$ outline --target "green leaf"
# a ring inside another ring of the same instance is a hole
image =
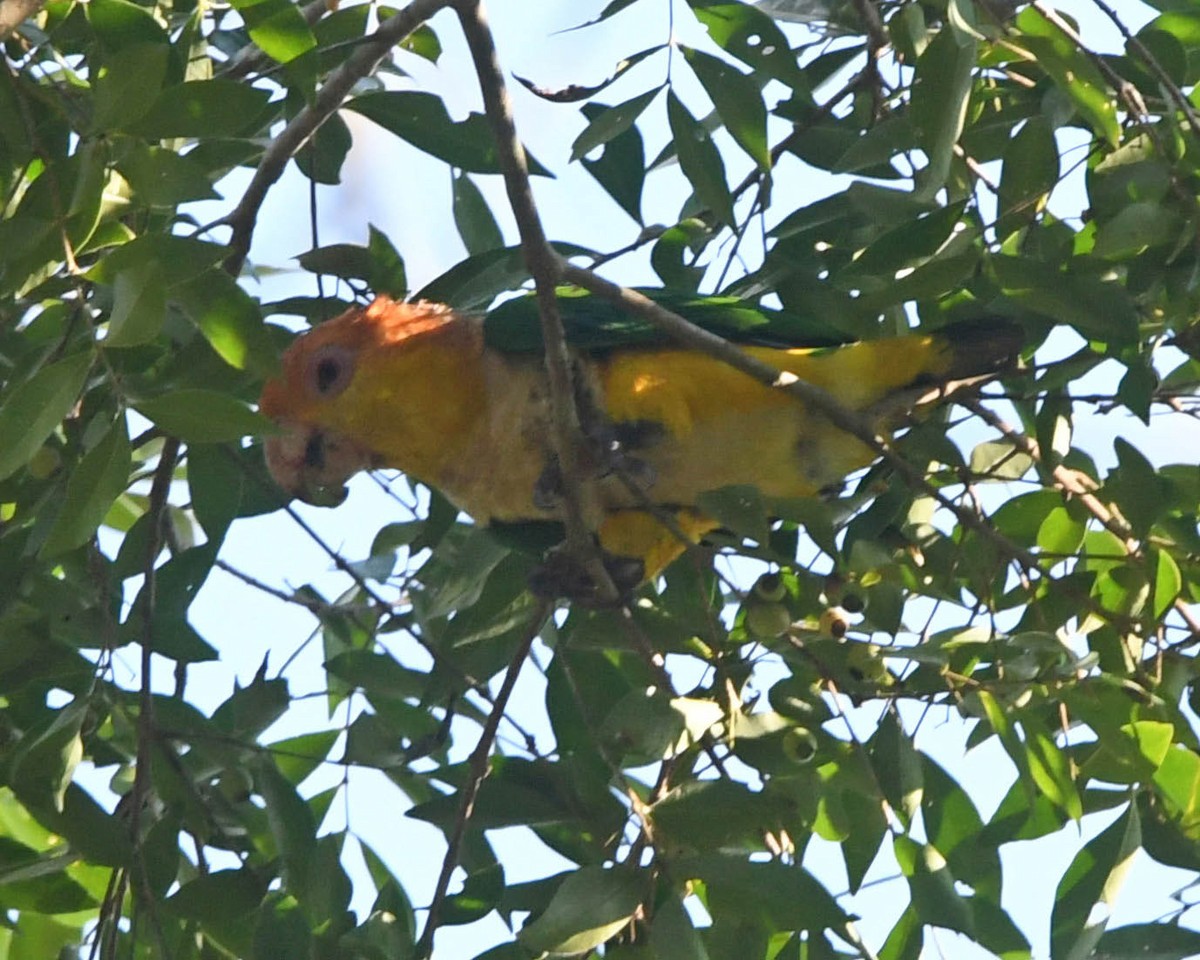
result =
[[[581,158],[582,166],[637,223],[642,224],[641,201],[645,178],[645,160],[643,139],[637,127],[632,125],[607,141],[601,155],[595,159]],[[597,120],[607,108],[590,102],[581,109],[591,122]]]
[[[704,26],[714,43],[755,70],[783,83],[799,93],[807,91],[808,83],[797,63],[797,56],[792,50],[785,34],[771,18],[749,4],[724,0],[688,0],[697,20]]]
[[[486,118],[480,113],[471,113],[462,121],[452,121],[440,97],[429,93],[409,91],[378,91],[361,95],[346,102],[344,107],[361,114],[417,148],[453,166],[472,173],[499,173],[500,169],[496,147]],[[527,152],[530,174],[551,176],[550,172]]]
[[[242,16],[251,38],[259,48],[278,63],[286,64],[317,46],[317,41],[297,5],[286,0],[233,0],[232,5]]]
[[[1126,287],[1101,277],[1062,269],[1053,264],[1030,257],[993,256],[989,261],[1006,296],[1022,306],[1073,326],[1085,337],[1116,345],[1136,342],[1138,315]]]
[[[1165,550],[1155,550],[1150,553],[1157,558],[1154,564],[1155,574],[1153,601],[1153,614],[1156,620],[1160,619],[1171,607],[1182,590],[1183,580],[1180,568],[1170,553]]]
[[[1048,512],[1038,529],[1036,540],[1037,545],[1042,552],[1055,555],[1055,562],[1062,558],[1074,555],[1082,544],[1086,533],[1086,522],[1072,516],[1069,510],[1062,506],[1056,506]]]
[[[692,115],[671,90],[668,97],[668,118],[675,149],[682,170],[695,191],[697,197],[724,225],[732,225],[734,221],[733,199],[727,182],[722,158],[708,131]]]
[[[1173,819],[1177,821],[1182,832],[1193,840],[1200,839],[1200,756],[1182,745],[1175,745],[1166,755],[1153,776],[1153,782],[1159,793],[1166,802]]]
[[[458,231],[469,254],[473,255],[504,247],[502,234],[482,193],[466,173],[457,170],[452,176],[453,192],[453,216]]]
[[[1022,10],[1013,23],[1019,32],[1008,41],[1027,48],[1033,59],[1066,94],[1096,134],[1115,148],[1121,141],[1121,129],[1116,107],[1116,99],[1110,94],[1103,76],[1089,57],[1089,52],[1079,47],[1038,9],[1032,6]]]
[[[233,693],[212,713],[211,722],[215,728],[233,740],[251,742],[286,713],[291,703],[287,681],[281,678],[267,679],[260,673],[245,687],[235,687]]]
[[[1138,536],[1144,536],[1166,510],[1166,491],[1156,469],[1137,448],[1123,438],[1119,437],[1114,440],[1114,450],[1118,458],[1119,468],[1114,476],[1110,475],[1105,484],[1105,491],[1111,494],[1119,506],[1123,515]]]
[[[650,936],[650,944],[656,960],[709,960],[709,954],[700,935],[678,896],[672,893],[656,905]]]
[[[253,913],[258,910],[263,897],[267,893],[268,877],[255,870],[247,868],[214,871],[197,877],[183,884],[165,903],[166,908],[175,915],[205,923]]]
[[[632,128],[637,120],[661,90],[661,85],[614,106],[605,106],[590,104],[583,109],[590,122],[572,144],[570,163],[579,160],[597,148],[615,139]]]
[[[81,460],[68,479],[64,504],[39,552],[43,556],[53,556],[75,548],[92,537],[117,498],[125,489],[129,481],[132,453],[124,416],[119,416],[103,436]]]
[[[148,112],[162,90],[167,72],[170,47],[162,42],[131,44],[108,57],[98,71],[94,83],[94,108],[91,127],[97,132],[126,129]]]
[[[686,59],[712,101],[722,122],[733,138],[758,166],[761,171],[768,172],[772,163],[767,138],[767,113],[760,86],[754,80],[717,58],[686,46],[681,48]]]
[[[1048,731],[1030,715],[1026,714],[1021,720],[1025,731],[1025,752],[1029,770],[1037,787],[1072,819],[1079,820],[1083,814],[1083,808],[1071,765]]]
[[[906,835],[894,835],[893,848],[901,870],[908,880],[912,896],[912,905],[924,922],[974,935],[974,919],[970,901],[962,896],[955,887],[955,879],[943,854],[931,844],[918,844]]]
[[[118,50],[133,44],[156,43],[166,47],[169,41],[164,29],[146,7],[126,0],[99,0],[95,3],[89,2],[84,9],[89,23],[99,38],[110,48]]]
[[[248,435],[262,435],[274,429],[270,421],[250,409],[242,402],[226,394],[200,389],[182,389],[160,397],[133,402],[136,409],[168,434],[193,443],[217,443],[238,440]]]
[[[195,277],[223,259],[228,252],[224,246],[180,236],[147,234],[136,238],[112,250],[87,271],[86,278],[97,283],[114,285],[122,272],[137,269],[150,261],[160,264],[163,282],[170,288]]]
[[[1184,226],[1175,206],[1156,202],[1145,201],[1132,203],[1122,209],[1115,217],[1098,225],[1093,252],[1096,256],[1117,260],[1129,259],[1143,253],[1151,247],[1173,244],[1179,236]]]
[[[1092,955],[1107,922],[1108,911],[1098,921],[1090,918],[1097,903],[1112,908],[1134,857],[1141,845],[1140,823],[1135,805],[1130,804],[1125,813],[1110,826],[1087,844],[1074,858],[1058,885],[1051,917],[1051,957],[1055,960],[1082,960]]]
[[[171,289],[171,298],[176,301],[215,351],[229,366],[239,370],[248,370],[264,378],[278,373],[279,361],[275,345],[262,320],[259,303],[223,270],[210,270]]]
[[[769,521],[766,503],[757,487],[740,485],[704,493],[697,497],[697,506],[704,512],[712,516],[735,533],[751,539],[764,546],[769,540]]]
[[[1139,960],[1174,960],[1178,958],[1200,955],[1200,931],[1184,928],[1171,923],[1144,922],[1129,925],[1113,930],[1107,930],[1096,944],[1094,956],[1118,958],[1135,957]]]
[[[841,928],[849,918],[829,892],[803,867],[775,861],[751,861],[740,855],[726,854],[705,854],[683,857],[672,864],[672,876],[676,881],[701,880],[707,886],[708,896],[706,907],[717,923],[728,918],[754,916],[780,930],[807,930],[817,932],[830,928]]]
[[[401,48],[434,63],[438,61],[442,52],[440,41],[435,32],[426,24],[422,24],[406,36],[399,44]]]
[[[285,779],[269,757],[263,756],[255,766],[255,783],[264,800],[268,816],[268,820],[277,851],[283,862],[284,880],[291,892],[303,903],[327,879],[312,867],[317,845],[316,835],[317,823],[308,805],[298,795],[294,786]]]
[[[997,237],[1004,238],[1019,228],[1032,222],[1041,210],[1059,178],[1059,156],[1057,143],[1049,123],[1042,117],[1033,117],[1026,121],[1005,149],[998,195],[999,216],[996,227]]]
[[[75,405],[92,363],[91,353],[83,353],[46,365],[26,381],[0,395],[0,479],[4,479],[28,462]]]
[[[87,701],[77,699],[61,709],[50,713],[51,720],[23,737],[18,743],[11,757],[9,778],[15,792],[27,804],[46,805],[61,814],[65,808],[64,801],[76,767],[84,755],[82,728],[89,711]]]
[[[189,155],[182,155],[173,150],[152,146],[139,141],[131,141],[116,159],[116,167],[129,184],[134,203],[160,207],[171,207],[187,201],[214,199],[219,198],[207,169]]]
[[[193,511],[211,541],[219,541],[234,518],[239,515],[247,479],[234,456],[224,448],[211,444],[191,444],[188,448],[188,485]]]
[[[998,481],[1007,481],[1020,479],[1033,467],[1033,461],[1030,456],[1018,450],[1006,441],[992,440],[981,442],[974,447],[969,458],[969,469],[979,479]]]
[[[918,133],[919,142],[929,159],[928,167],[920,172],[918,196],[931,199],[945,184],[949,175],[954,149],[963,131],[973,82],[977,48],[976,39],[947,21],[919,57],[916,67],[916,78],[911,101],[912,119]]]
[[[604,943],[627,926],[640,906],[647,879],[638,872],[621,869],[606,869],[596,866],[587,866],[567,875],[542,914],[518,932],[518,940],[527,949],[536,954],[547,952],[567,955],[584,953]]]
[[[197,80],[169,87],[162,91],[148,111],[139,120],[128,127],[128,132],[154,140],[177,138],[209,138],[251,134],[266,120],[265,111],[270,95],[267,91],[233,80],[219,79]]]
[[[317,183],[333,185],[341,182],[341,169],[353,143],[349,128],[340,115],[336,113],[329,117],[296,155],[295,160],[297,166],[305,176]]]
[[[158,260],[148,260],[118,274],[113,285],[113,303],[107,334],[102,344],[108,348],[130,347],[145,343],[155,338],[162,328],[166,315],[166,287]]]

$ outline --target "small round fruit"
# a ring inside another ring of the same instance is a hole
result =
[[[787,632],[791,625],[791,614],[784,604],[777,602],[773,603],[757,603],[746,605],[745,624],[751,635],[762,639],[772,639],[780,637]]]
[[[769,603],[777,603],[783,601],[787,594],[786,587],[780,574],[776,572],[764,574],[758,578],[752,589],[754,596]]]

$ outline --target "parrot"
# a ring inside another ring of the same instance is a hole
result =
[[[562,486],[552,445],[552,418],[536,302],[528,295],[506,301],[484,316],[464,315],[438,302],[396,300],[381,294],[366,307],[356,306],[297,337],[283,354],[280,373],[265,384],[258,407],[278,427],[263,443],[268,471],[287,494],[314,504],[335,505],[345,498],[344,482],[361,470],[393,468],[437,490],[480,525],[494,527],[563,519]],[[766,385],[716,359],[668,340],[653,325],[577,287],[558,290],[582,432],[598,453],[584,513],[614,584],[625,593],[659,574],[689,546],[720,526],[697,505],[703,493],[734,485],[753,485],[767,498],[807,497],[829,490],[875,459],[877,452],[786,392]],[[827,390],[836,400],[886,431],[921,400],[948,383],[997,375],[1015,364],[1022,342],[1020,327],[1008,320],[982,319],[927,332],[858,341],[816,320],[727,297],[691,295],[659,289],[652,298],[698,325],[738,342],[751,356]],[[567,576],[546,592],[584,593],[589,586]]]

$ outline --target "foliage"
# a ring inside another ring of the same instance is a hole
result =
[[[563,609],[548,623],[524,586],[532,561],[468,524],[434,495],[426,512],[382,527],[369,557],[342,562],[355,586],[332,601],[307,588],[276,592],[311,611],[323,639],[330,715],[350,697],[360,706],[349,725],[280,740],[267,733],[300,692],[267,666],[208,716],[197,708],[189,669],[237,639],[198,634],[187,617],[232,525],[283,506],[260,465],[264,421],[251,408],[288,335],[275,317],[325,318],[369,291],[407,292],[403,253],[373,228],[368,244],[316,247],[300,268],[337,279],[336,294],[259,303],[242,267],[263,193],[289,160],[315,183],[337,184],[352,138],[337,104],[443,161],[453,172],[453,220],[470,255],[418,293],[477,310],[530,279],[478,185],[504,168],[505,150],[479,112],[456,120],[436,95],[404,85],[396,57],[439,59],[442,44],[423,19],[449,3],[417,2],[404,9],[244,0],[223,7],[178,0],[49,0],[6,39],[0,73],[0,710],[0,956],[405,958],[430,955],[436,928],[499,914],[514,933],[491,959],[589,952],[609,958],[917,957],[931,928],[954,931],[996,957],[1028,957],[1041,948],[1005,912],[1014,884],[997,849],[1108,812],[1056,886],[1051,957],[1200,952],[1181,916],[1106,932],[1094,908],[1113,904],[1132,854],[1200,872],[1200,743],[1196,742],[1200,478],[1191,449],[1164,465],[1125,439],[1084,450],[1100,413],[1180,426],[1198,414],[1200,289],[1200,18],[1170,2],[1115,53],[1093,54],[1048,6],[1011,10],[992,0],[806,5],[802,19],[829,21],[819,34],[790,29],[736,0],[675,2],[709,37],[696,47],[637,37],[654,0],[610,1],[586,29],[623,31],[628,55],[602,84],[526,88],[582,124],[570,160],[529,164],[534,175],[584,169],[635,223],[633,243],[602,236],[558,250],[596,266],[621,253],[645,257],[665,287],[762,299],[860,338],[980,313],[1015,318],[1029,331],[1026,369],[905,432],[895,448],[928,482],[904,483],[885,461],[827,500],[765,505],[753,490],[716,491],[707,505],[725,524],[716,564],[689,554],[624,610]],[[305,782],[324,763],[377,769],[449,843],[442,884],[427,911],[368,847],[363,870],[347,871],[348,832],[321,828],[343,787],[314,793]],[[1012,761],[1011,787],[991,817],[917,737],[934,705]],[[493,747],[511,683],[522,665],[546,672],[544,715],[554,749]],[[509,883],[487,831],[522,826],[576,868],[535,882]],[[898,920],[864,943],[849,904],[881,867],[897,874]],[[224,195],[231,171],[259,173],[223,224],[198,224],[193,204]],[[673,224],[642,223],[645,192],[667,182],[691,194]],[[848,892],[806,870],[818,837],[840,849]],[[795,189],[814,170],[838,175],[818,200]],[[122,647],[142,662],[133,687],[112,666]],[[426,650],[422,669],[387,652],[399,644]],[[150,684],[151,662],[174,667],[174,688]],[[352,886],[374,890],[369,910],[349,912]],[[646,152],[651,130],[669,139],[656,157]]]

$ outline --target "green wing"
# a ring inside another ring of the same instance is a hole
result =
[[[705,329],[733,341],[773,347],[829,347],[851,342],[853,338],[827,324],[783,311],[758,306],[732,297],[714,297],[661,289],[641,289],[645,296]],[[625,311],[610,302],[576,287],[560,287],[557,296],[569,344],[589,352],[602,352],[619,348],[671,345],[673,341],[652,324]],[[507,353],[540,353],[544,349],[535,296],[525,295],[504,302],[487,315],[484,326],[485,342],[491,347]]]

